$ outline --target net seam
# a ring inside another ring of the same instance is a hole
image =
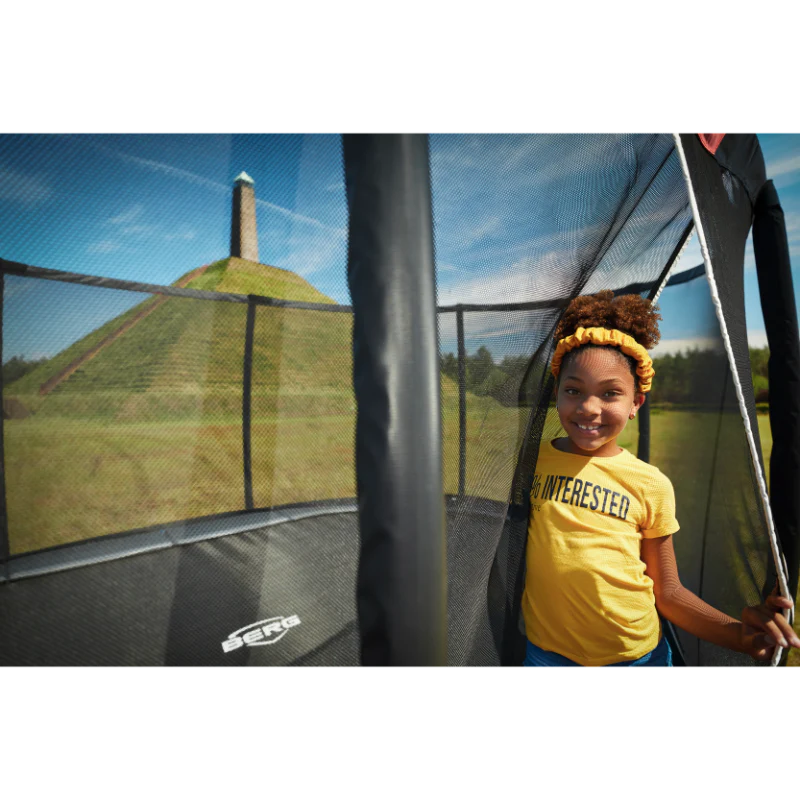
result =
[[[702,254],[706,265],[706,275],[724,343],[735,388],[740,411],[759,488],[770,541],[772,554],[778,576],[779,587],[782,595],[791,600],[771,511],[768,492],[757,454],[752,429],[727,327],[722,311],[721,301],[716,282],[704,230],[702,225],[694,189],[685,154],[679,134],[673,134],[680,157]],[[771,662],[774,667],[778,664],[782,656],[783,648],[777,646]]]

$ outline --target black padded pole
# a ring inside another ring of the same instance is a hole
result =
[[[465,490],[466,468],[466,354],[465,347],[463,310],[460,306],[457,310],[457,333],[458,367],[459,413],[459,463],[458,494],[460,498],[464,498]]]
[[[251,296],[248,300],[243,361],[242,416],[244,498],[245,509],[252,510],[254,506],[252,484],[251,410],[252,406],[252,361],[256,304]]]
[[[353,376],[357,410],[356,435],[356,470],[361,544],[356,595],[361,641],[361,658],[364,665],[444,665],[447,659],[446,556],[441,444],[440,388],[429,159],[427,136],[405,135],[349,135],[343,136],[345,176],[349,213],[348,279],[353,309]]]
[[[768,370],[769,376],[769,412],[773,441],[770,463],[770,499],[776,529],[787,564],[790,593],[797,596],[800,567],[800,337],[784,216],[777,193],[772,182],[767,180],[757,199],[753,229],[753,242],[762,308],[770,353]]]

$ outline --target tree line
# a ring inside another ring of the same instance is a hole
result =
[[[702,404],[703,398],[719,396],[718,388],[727,364],[726,356],[722,353],[705,350],[692,350],[656,357],[653,362],[657,377],[653,384],[651,401],[655,403]],[[465,357],[465,376],[466,390],[478,396],[490,396],[506,404],[516,404],[518,385],[528,367],[529,359],[525,356],[506,356],[497,363],[487,347],[481,346],[477,351]],[[769,348],[750,348],[749,353],[756,403],[768,402],[769,383],[768,378]],[[8,386],[47,360],[14,356],[2,365],[3,384]],[[459,379],[457,356],[449,351],[441,356],[441,371],[457,383]]]
[[[29,360],[15,355],[2,365],[2,373],[3,385],[6,386],[22,377],[49,359],[45,358]]]
[[[651,403],[656,404],[705,405],[719,402],[720,387],[727,369],[727,357],[724,352],[696,349],[656,357],[653,362],[657,377],[653,384]],[[506,356],[497,363],[487,347],[481,345],[476,352],[465,357],[465,383],[467,391],[479,396],[490,396],[507,405],[516,404],[519,386],[530,361],[526,356]],[[749,348],[751,370],[756,402],[768,402],[768,348]],[[453,352],[441,355],[441,372],[458,383],[458,359]]]

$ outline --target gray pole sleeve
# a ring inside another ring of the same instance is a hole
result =
[[[348,277],[353,307],[353,379],[357,405],[356,464],[361,544],[357,586],[357,603],[363,665],[438,665],[446,663],[446,554],[442,471],[440,389],[431,198],[427,136],[403,135],[344,135],[345,176],[349,209]]]

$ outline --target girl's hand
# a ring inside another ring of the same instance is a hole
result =
[[[758,660],[767,661],[771,659],[777,646],[786,647],[800,647],[800,640],[783,614],[781,610],[793,608],[793,604],[790,600],[779,595],[777,587],[761,605],[744,608],[742,615],[742,650]]]

